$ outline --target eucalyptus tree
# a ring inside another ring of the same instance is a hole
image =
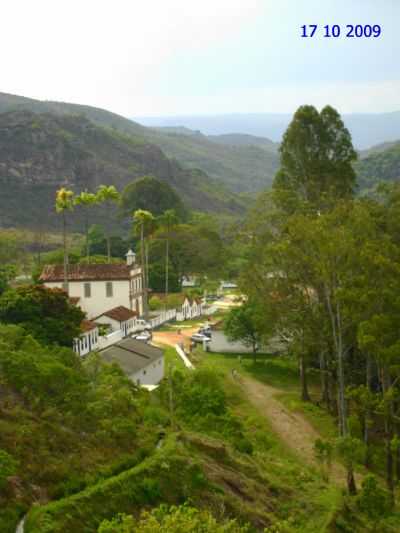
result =
[[[55,204],[56,212],[62,214],[63,228],[63,253],[64,257],[63,261],[64,287],[65,290],[68,294],[68,263],[67,240],[67,215],[68,211],[72,211],[74,206],[74,192],[63,187],[56,192],[56,197]]]
[[[89,210],[98,203],[99,200],[97,195],[93,193],[86,191],[82,191],[79,195],[75,197],[74,202],[75,205],[80,206],[84,208],[84,216],[86,248],[86,254],[88,263],[90,259],[90,250],[89,227]]]
[[[111,220],[111,216],[114,206],[118,204],[120,200],[120,194],[116,188],[112,185],[108,186],[102,185],[98,187],[96,194],[96,201],[101,204],[103,204],[105,209],[107,222],[106,227],[107,254],[108,262],[111,263],[111,232],[110,228]]]
[[[352,197],[354,193],[356,178],[352,163],[357,159],[357,154],[352,145],[351,136],[336,110],[329,106],[324,107],[320,113],[312,106],[306,105],[300,107],[296,112],[284,135],[280,149],[280,167],[274,182],[275,198],[285,210],[293,211],[300,208],[314,213],[322,211],[333,206],[337,199]]]
[[[146,231],[150,226],[154,225],[154,218],[151,212],[144,210],[139,209],[135,211],[133,215],[133,220],[134,228],[138,232],[140,237],[141,251],[140,255],[141,259],[142,280],[143,294],[143,300],[144,314],[147,320],[148,314],[148,282],[146,258],[146,243],[145,241]]]

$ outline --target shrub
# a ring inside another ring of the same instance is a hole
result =
[[[362,489],[359,496],[358,502],[359,508],[371,517],[376,519],[383,516],[391,510],[391,501],[389,493],[379,485],[374,475],[371,474],[366,476],[362,483]]]
[[[0,490],[6,486],[7,482],[7,478],[15,474],[17,470],[18,463],[13,456],[4,450],[0,449]]]

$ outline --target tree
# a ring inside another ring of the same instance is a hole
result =
[[[43,286],[26,286],[6,291],[0,298],[0,321],[9,324],[16,324],[20,325],[41,342],[49,344],[55,343],[63,346],[72,347],[73,339],[81,334],[80,325],[85,315],[80,308],[70,303],[67,293],[60,289],[49,289]]]
[[[98,203],[99,199],[97,195],[86,191],[82,191],[79,195],[75,197],[74,202],[75,205],[80,206],[84,209],[85,230],[86,246],[86,254],[87,262],[90,262],[90,250],[89,227],[89,209]]]
[[[168,287],[169,277],[169,246],[172,228],[178,224],[179,220],[175,212],[172,208],[164,212],[159,219],[161,225],[165,232],[166,251],[165,258],[165,298],[167,299],[168,295],[169,285]]]
[[[256,362],[256,355],[260,345],[261,339],[260,331],[257,322],[260,318],[259,312],[253,304],[247,302],[237,308],[233,308],[229,313],[224,323],[224,331],[229,341],[241,341],[244,345],[252,348],[254,359]]]
[[[120,194],[117,190],[113,185],[108,186],[102,185],[98,187],[96,195],[96,202],[103,204],[106,216],[105,217],[107,221],[106,228],[107,251],[108,263],[111,259],[111,245],[110,241],[111,235],[111,231],[110,227],[111,221],[111,215],[113,207],[120,201]]]
[[[65,188],[60,188],[56,193],[56,202],[55,204],[57,213],[61,213],[63,222],[63,242],[64,258],[63,262],[64,268],[64,289],[68,294],[68,261],[67,238],[67,219],[66,215],[68,211],[73,211],[74,202],[73,200],[74,194],[72,191]]]
[[[148,211],[142,210],[136,210],[133,216],[134,227],[137,228],[140,235],[141,251],[140,249],[142,277],[143,297],[144,314],[147,320],[148,317],[148,291],[147,278],[146,249],[145,236],[146,228],[153,224],[154,220],[153,214]]]
[[[321,211],[333,206],[337,198],[348,198],[352,196],[355,188],[355,172],[351,164],[356,160],[357,155],[352,145],[350,133],[344,126],[339,114],[332,107],[326,106],[320,113],[312,106],[306,105],[300,107],[296,112],[284,135],[282,143],[280,147],[281,165],[274,182],[275,198],[284,209],[292,212],[302,206],[314,212]]]
[[[186,220],[187,216],[187,211],[181,199],[178,194],[168,183],[159,180],[151,176],[145,176],[134,181],[126,186],[122,193],[121,202],[121,209],[124,216],[129,217],[131,213],[141,209],[151,211],[156,217],[161,216],[166,210],[173,210],[181,220]]]

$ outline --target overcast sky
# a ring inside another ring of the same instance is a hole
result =
[[[43,99],[57,100],[94,105],[128,116],[148,115],[207,114],[238,112],[292,112],[299,104],[310,103],[319,106],[330,103],[343,112],[378,112],[400,110],[400,0],[79,0],[0,0],[0,91]],[[322,38],[322,26],[340,24],[344,33],[346,24],[381,24],[382,36],[376,39]],[[321,33],[312,39],[301,39],[302,24],[320,24]]]

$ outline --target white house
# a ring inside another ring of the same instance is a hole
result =
[[[136,323],[137,312],[127,308],[123,306],[119,306],[104,312],[95,319],[97,324],[101,324],[109,327],[110,332],[122,330],[124,338],[134,331]]]
[[[44,267],[40,279],[47,287],[52,288],[58,287],[67,290],[69,296],[87,315],[89,319],[99,316],[106,311],[121,306],[134,311],[140,316],[143,312],[143,297],[141,268],[136,262],[136,255],[130,250],[127,255],[127,262],[118,264],[76,264],[68,266],[68,286],[64,287],[64,274],[63,265],[49,265]]]
[[[117,363],[132,381],[139,386],[151,387],[156,385],[164,378],[164,353],[161,349],[147,343],[130,338],[126,338],[99,352],[103,360],[108,363]]]
[[[99,332],[97,324],[89,320],[83,320],[81,323],[81,334],[79,338],[75,338],[73,344],[73,348],[75,352],[79,355],[83,356],[92,351],[97,349],[99,345]]]
[[[191,315],[191,319],[202,315],[203,313],[203,304],[201,300],[197,298],[194,298],[194,299],[190,301],[191,306],[190,311]]]

